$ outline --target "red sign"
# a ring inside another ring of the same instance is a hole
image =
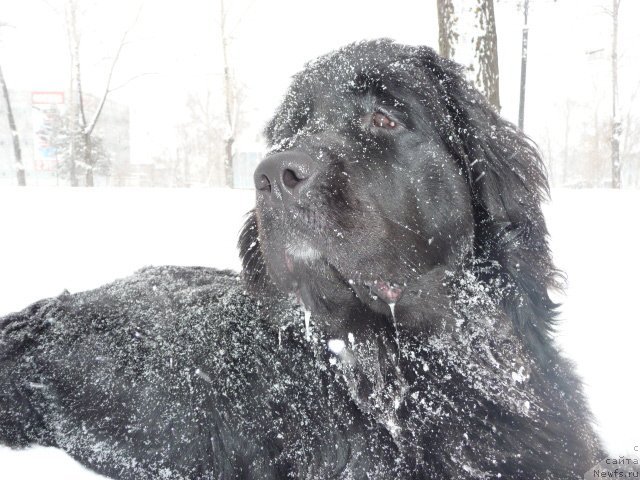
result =
[[[64,92],[50,92],[44,91],[42,92],[32,92],[32,104],[46,104],[50,105],[53,104],[64,104]]]

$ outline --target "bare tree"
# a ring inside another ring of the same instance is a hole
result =
[[[497,42],[497,35],[493,0],[477,0],[476,15],[477,23],[480,33],[476,39],[475,44],[475,53],[479,67],[476,79],[476,83],[489,101],[499,112],[500,108],[499,85],[498,47]]]
[[[242,87],[234,74],[232,52],[233,34],[241,21],[242,17],[237,10],[242,3],[247,10],[253,2],[238,2],[232,4],[223,0],[215,0],[213,4],[217,11],[216,18],[218,28],[215,34],[215,45],[220,48],[220,61],[216,66],[220,71],[220,84],[208,84],[206,88],[191,92],[186,99],[186,116],[176,124],[179,140],[176,152],[176,161],[180,168],[171,168],[172,180],[178,185],[185,186],[198,185],[234,187],[234,161],[239,132],[244,128],[241,121]]]
[[[467,78],[479,89],[496,109],[500,110],[499,89],[499,76],[497,34],[493,0],[438,0],[439,46],[440,54],[447,58],[452,58],[466,67]],[[467,25],[465,29],[457,30],[459,24]]]
[[[81,41],[78,28],[78,0],[67,0],[65,6],[65,17],[71,66],[71,81],[69,111],[70,126],[79,132],[79,135],[68,135],[71,140],[70,177],[72,186],[78,186],[77,171],[77,159],[82,158],[82,166],[85,172],[85,186],[94,186],[94,169],[98,160],[93,153],[97,150],[92,147],[94,130],[103,110],[109,94],[113,91],[111,84],[114,71],[130,30],[136,23],[140,10],[131,27],[124,32],[110,64],[103,92],[92,116],[88,121],[87,116],[82,79],[80,52],[80,45]]]
[[[570,128],[572,124],[572,114],[574,107],[574,102],[567,98],[566,100],[565,115],[564,141],[563,156],[562,155],[563,160],[561,172],[561,180],[560,185],[566,185],[569,179],[569,168],[570,162],[569,157],[571,148],[570,145]]]
[[[574,154],[578,154],[579,160],[575,161],[573,165],[579,165],[578,172],[582,177],[582,183],[586,186],[603,187],[603,181],[607,176],[608,167],[607,154],[607,134],[606,121],[601,121],[598,106],[590,106],[592,117],[592,123],[585,118],[584,125],[578,144],[573,147]]]
[[[193,160],[192,165],[192,173],[197,182],[210,186],[227,186],[225,156],[220,153],[226,150],[227,146],[225,130],[219,126],[225,123],[220,117],[220,113],[215,107],[215,100],[220,97],[213,94],[211,89],[207,88],[204,94],[192,93],[188,96],[186,104],[187,110],[187,116],[184,121],[177,126],[180,133],[180,146],[182,151],[189,153]]]
[[[632,148],[640,144],[636,139],[637,138],[638,122],[634,120],[633,111],[634,113],[634,105],[640,92],[640,82],[638,82],[632,92],[625,104],[627,108],[627,111],[625,115],[625,126],[622,147],[622,157],[631,152]],[[631,128],[633,124],[635,128]]]
[[[622,145],[621,154],[625,169],[624,175],[625,185],[639,187],[640,185],[640,119],[627,115],[625,120],[624,137],[624,141]]]
[[[220,12],[220,35],[223,63],[223,84],[224,106],[224,120],[225,124],[224,141],[224,160],[225,182],[226,186],[233,187],[233,167],[234,145],[236,140],[238,115],[238,98],[236,85],[231,67],[231,63],[229,49],[230,42],[229,13],[224,0],[219,0]]]
[[[518,123],[518,127],[522,130],[524,126],[524,112],[525,102],[526,80],[527,63],[528,53],[528,14],[529,0],[524,0],[524,20],[522,32],[521,62],[520,93]]]
[[[458,34],[456,30],[457,19],[455,12],[453,0],[437,0],[438,23],[439,29],[439,51],[440,55],[451,60],[455,54],[455,45],[458,40]]]
[[[26,180],[24,164],[23,165],[19,135],[16,126],[12,108],[8,89],[6,84],[1,66],[0,67],[0,83],[7,109],[7,117],[12,138],[15,160],[16,171],[18,184],[20,186],[26,186]]]
[[[55,150],[56,158],[56,178],[64,177],[69,178],[73,186],[77,186],[77,169],[80,165],[75,161],[79,145],[85,145],[85,138],[84,133],[77,121],[62,113],[52,106],[44,111],[44,120],[40,128],[36,133],[45,144],[49,145]],[[106,175],[110,170],[110,157],[104,146],[101,138],[93,135],[90,144],[85,146],[91,149],[87,156],[91,158],[94,166],[93,170]]]
[[[3,95],[7,110],[7,117],[14,151],[17,180],[19,186],[26,186],[26,178],[24,165],[22,159],[21,145],[20,144],[19,136],[16,125],[9,93],[8,88],[0,65],[0,86],[2,89]],[[0,27],[9,26],[6,24],[0,22]]]
[[[612,40],[611,63],[612,85],[612,117],[611,140],[611,148],[612,188],[621,188],[621,173],[620,150],[620,138],[622,131],[622,127],[618,110],[618,20],[619,8],[621,0],[612,0],[612,9],[611,13],[612,21]]]

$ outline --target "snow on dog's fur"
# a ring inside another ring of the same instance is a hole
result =
[[[45,300],[0,321],[0,441],[18,447],[36,443],[61,447],[85,465],[114,478],[505,478],[540,479],[577,477],[603,457],[577,379],[551,340],[555,306],[546,292],[557,285],[540,204],[548,190],[538,150],[519,130],[498,116],[478,92],[464,81],[457,66],[424,47],[408,47],[384,40],[353,44],[313,61],[297,76],[265,132],[271,151],[256,171],[257,202],[239,238],[244,278],[211,269],[167,267],[148,269],[97,290]]]

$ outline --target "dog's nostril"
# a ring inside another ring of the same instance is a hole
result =
[[[298,177],[294,171],[290,169],[284,169],[282,176],[282,180],[285,186],[289,189],[294,189],[298,184],[305,179]]]
[[[257,183],[256,188],[261,191],[270,192],[271,190],[271,183],[266,175],[262,174],[259,178]]]
[[[254,172],[254,182],[256,190],[260,195],[272,197],[280,201],[294,201],[300,194],[300,188],[313,178],[315,167],[313,159],[307,153],[296,151],[288,151],[284,152],[280,152],[269,155],[261,161]],[[283,193],[288,194],[283,197]]]

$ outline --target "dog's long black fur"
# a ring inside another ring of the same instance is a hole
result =
[[[0,441],[16,448],[36,444],[58,446],[94,470],[115,478],[314,478],[493,478],[526,479],[577,478],[604,456],[593,430],[580,383],[552,340],[556,306],[547,291],[558,287],[540,204],[548,193],[543,164],[533,142],[495,112],[463,78],[458,67],[425,47],[410,47],[382,40],[353,44],[313,61],[297,77],[265,132],[272,159],[284,153],[313,160],[303,174],[290,173],[299,191],[294,200],[283,201],[284,191],[258,174],[257,202],[239,238],[244,277],[205,268],[153,267],[97,290],[45,300],[0,320]],[[300,304],[309,311],[306,328]]]

